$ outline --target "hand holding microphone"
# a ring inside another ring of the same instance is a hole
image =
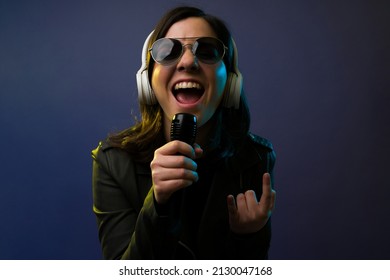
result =
[[[197,130],[196,117],[189,114],[181,113],[175,115],[172,121],[171,130],[171,141],[166,144],[155,151],[154,158],[151,163],[152,178],[155,198],[158,203],[162,204],[166,203],[173,193],[179,190],[189,186],[198,180],[198,175],[196,171],[197,165],[194,160],[202,155],[202,149],[196,144],[194,144]]]

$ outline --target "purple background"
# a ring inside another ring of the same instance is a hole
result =
[[[140,65],[140,53],[145,38],[165,10],[179,4],[191,3],[223,18],[230,26],[239,50],[240,65],[252,114],[252,131],[273,141],[277,154],[275,184],[277,191],[277,207],[273,216],[273,238],[270,259],[390,259],[389,147],[390,63],[390,1],[337,1],[283,0],[235,1],[166,1],[84,0],[54,1],[0,0],[0,214],[0,259],[100,259],[101,255],[92,208],[90,151],[109,133],[132,125],[131,112],[138,113],[135,74]]]

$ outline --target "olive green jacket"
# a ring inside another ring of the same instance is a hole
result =
[[[250,134],[242,148],[231,157],[223,158],[214,164],[212,178],[200,220],[197,235],[196,248],[191,247],[186,241],[186,232],[181,230],[180,216],[178,212],[187,204],[172,202],[168,208],[163,209],[154,201],[150,166],[133,161],[131,155],[122,149],[112,147],[106,142],[101,142],[97,148],[92,151],[93,163],[93,210],[97,218],[99,237],[102,247],[104,258],[109,259],[267,259],[271,236],[271,225],[270,221],[258,232],[246,235],[237,235],[230,231],[226,198],[230,194],[236,195],[252,188],[260,198],[262,190],[262,176],[265,172],[269,172],[272,178],[275,156],[271,143],[263,138]]]

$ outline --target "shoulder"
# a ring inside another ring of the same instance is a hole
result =
[[[267,172],[272,173],[275,163],[276,159],[276,155],[272,144],[269,140],[263,137],[256,135],[252,133],[248,133],[247,140],[248,141],[244,146],[242,151],[244,155],[246,161],[255,163],[259,161],[261,162]]]
[[[98,146],[92,151],[92,156],[94,163],[104,169],[115,177],[121,178],[122,177],[126,177],[130,170],[133,170],[137,174],[149,174],[148,164],[143,164],[138,162],[132,157],[130,153],[123,149],[119,147],[113,146],[108,140],[104,140],[99,142]]]
[[[98,146],[92,151],[92,159],[100,165],[108,169],[117,169],[125,165],[133,164],[133,161],[129,153],[122,149],[118,147],[113,146],[108,140],[104,140],[99,142]]]
[[[243,141],[240,146],[236,151],[234,155],[229,161],[236,170],[244,170],[250,167],[262,162],[268,172],[271,172],[276,158],[272,143],[268,140],[264,138],[249,132]]]
[[[112,146],[108,140],[103,140],[99,142],[98,146],[94,149],[92,151],[92,156],[95,160],[100,158],[103,157],[107,156],[111,154],[121,154],[125,152],[122,149]]]
[[[271,152],[275,151],[274,150],[272,143],[267,139],[260,136],[256,135],[252,133],[249,133],[247,139],[248,137],[248,141],[256,147],[259,148],[265,149]]]
[[[248,136],[249,140],[252,144],[251,146],[253,151],[253,149],[254,149],[261,160],[265,160],[266,161],[267,171],[270,172],[272,171],[275,164],[276,159],[276,155],[272,144],[269,140],[260,136],[256,135],[252,133],[249,133]]]

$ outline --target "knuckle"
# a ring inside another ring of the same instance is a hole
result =
[[[175,140],[170,142],[172,146],[175,150],[179,149],[181,145],[180,142],[181,141]]]
[[[150,168],[155,168],[160,165],[159,157],[157,156],[156,155],[150,163]]]
[[[175,180],[173,184],[174,185],[174,189],[176,190],[186,187],[190,184],[188,180],[182,179],[177,179],[179,180]]]
[[[245,193],[245,197],[249,199],[256,198],[256,195],[254,191],[252,190],[247,190]]]
[[[186,158],[183,156],[179,156],[175,158],[176,162],[177,165],[180,166],[184,166],[186,161]]]
[[[183,168],[182,168],[178,170],[178,177],[181,178],[185,178],[187,174],[186,170]]]

